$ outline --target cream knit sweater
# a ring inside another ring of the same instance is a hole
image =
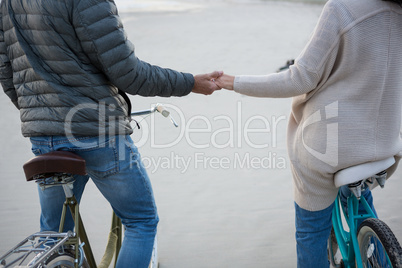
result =
[[[333,180],[333,174],[337,171],[353,165],[385,158],[396,155],[402,150],[401,127],[402,81],[402,8],[395,4],[378,0],[329,0],[325,6],[311,39],[290,69],[284,72],[260,76],[235,76],[234,90],[239,93],[252,96],[277,98],[294,97],[288,128],[288,149],[294,181],[295,200],[298,205],[305,209],[314,211],[326,208],[334,201],[337,192]]]

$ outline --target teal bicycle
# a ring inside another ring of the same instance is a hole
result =
[[[384,222],[377,218],[362,194],[367,189],[372,189],[378,185],[383,188],[386,181],[387,174],[386,170],[392,166],[395,162],[395,158],[392,157],[379,161],[367,163],[355,166],[342,170],[335,174],[335,186],[340,187],[346,185],[350,188],[351,193],[347,200],[346,208],[341,202],[340,192],[336,200],[332,216],[333,227],[328,242],[328,257],[332,267],[343,267],[347,268],[356,267],[360,268],[373,267],[383,268],[387,267],[402,268],[402,249],[398,241],[392,231]],[[359,206],[364,208],[365,213],[359,212]]]

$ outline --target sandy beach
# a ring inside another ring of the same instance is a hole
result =
[[[290,110],[291,99],[261,99],[242,96],[222,89],[211,96],[191,95],[181,98],[167,98],[130,96],[134,110],[145,109],[156,103],[164,103],[180,126],[176,129],[170,121],[158,115],[138,119],[142,128],[133,134],[152,182],[160,218],[158,234],[159,268],[201,268],[296,267],[293,190],[290,168],[286,150],[286,128]],[[195,74],[221,70],[231,74],[266,74],[275,71],[289,59],[297,57],[310,37],[322,8],[322,4],[260,1],[140,1],[116,0],[128,37],[134,44],[139,58],[155,65]],[[0,97],[1,125],[0,137],[2,153],[0,157],[1,180],[0,195],[0,255],[12,246],[39,228],[39,209],[36,185],[25,181],[22,166],[31,156],[30,142],[20,134],[19,113],[4,94]],[[94,185],[89,181],[83,197],[81,211],[97,260],[101,258],[111,220],[111,209]],[[402,242],[402,215],[399,210],[401,202],[402,170],[400,167],[384,188],[373,191],[378,214],[394,231],[398,239]]]

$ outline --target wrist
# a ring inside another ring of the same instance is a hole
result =
[[[235,76],[228,75],[227,84],[227,89],[232,90],[234,90],[234,86]]]

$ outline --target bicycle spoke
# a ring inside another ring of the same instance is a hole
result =
[[[382,245],[380,241],[373,236],[369,237],[370,244],[369,244],[367,249],[366,250],[367,263],[367,267],[379,267],[383,268],[392,267],[392,266],[387,259],[386,253],[385,253]]]

